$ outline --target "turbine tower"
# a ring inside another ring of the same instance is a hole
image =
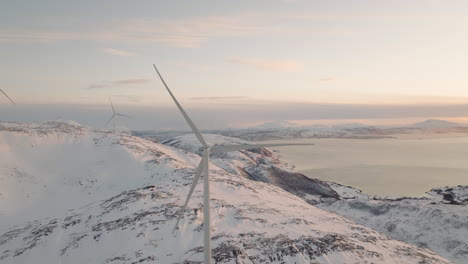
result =
[[[6,97],[10,100],[9,101],[15,105],[15,103],[1,88],[0,90],[5,96]]]
[[[117,116],[121,116],[129,118],[129,116],[122,114],[116,112],[112,102],[111,97],[109,97],[109,101],[113,112],[113,114],[106,124],[105,127],[107,127],[109,123],[113,120],[113,127],[114,133],[116,130]]]
[[[196,185],[202,173],[203,173],[203,188],[204,204],[203,202],[204,212],[204,264],[211,264],[211,236],[210,213],[209,169],[209,157],[210,153],[228,152],[260,148],[265,147],[300,145],[314,145],[312,144],[267,144],[245,145],[233,145],[213,146],[209,146],[198,129],[177,100],[169,88],[155,65],[153,64],[155,70],[165,87],[171,97],[198,140],[201,143],[203,148],[202,153],[202,158],[196,170],[194,178],[187,197],[179,215],[178,215],[176,224],[173,231],[174,232],[177,228],[182,214],[185,210],[192,195]]]

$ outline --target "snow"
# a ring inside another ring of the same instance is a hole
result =
[[[434,134],[449,133],[462,135],[468,133],[468,125],[441,120],[427,120],[419,123],[401,126],[373,126],[356,123],[352,123],[336,125],[318,125],[301,126],[285,121],[278,121],[264,124],[260,126],[243,129],[238,129],[216,130],[210,131],[210,133],[239,138],[246,140],[256,141],[273,140],[313,138],[386,138],[398,136],[404,134]],[[154,132],[153,134],[149,133],[145,133],[145,137],[151,137],[160,138],[164,136],[160,133]]]
[[[341,195],[346,194],[343,200],[318,204],[319,207],[347,217],[352,220],[404,242],[432,250],[455,263],[464,264],[468,258],[468,186],[438,188],[428,192],[429,196],[425,198],[398,198],[390,199],[382,197],[368,196],[353,188],[332,183],[331,187]]]
[[[455,127],[466,126],[466,125],[453,122],[451,122],[443,120],[431,119],[429,119],[424,121],[408,125],[408,127],[423,128],[446,128]]]
[[[64,123],[30,124],[0,123],[1,208],[0,221],[4,226],[0,236],[0,263],[201,263],[203,254],[203,216],[201,183],[196,189],[177,231],[171,233],[193,176],[194,168],[200,159],[198,155],[124,134],[98,130]],[[269,151],[261,149],[250,152],[235,152],[232,156],[214,157],[210,166],[213,259],[218,263],[451,263],[431,251],[397,241],[336,214],[317,208],[298,196],[268,182],[254,181],[240,173],[245,166],[264,166],[274,172],[265,174],[269,181],[277,183],[286,174],[299,179]],[[309,187],[320,187],[321,193],[313,194],[317,197],[330,194],[323,182],[307,182]],[[233,156],[241,169],[233,167],[235,174],[222,169]],[[223,144],[237,140],[207,136],[209,142]],[[190,147],[190,137],[178,139],[178,144],[197,151],[196,145]]]
[[[149,165],[153,161],[164,161],[164,157],[170,161],[174,158],[183,159],[178,162],[179,166],[188,166],[184,163],[195,164],[198,159],[195,155],[180,155],[182,151],[160,145],[152,145],[135,137],[124,134],[115,134],[108,131],[94,131],[89,128],[61,123],[50,122],[40,125],[24,125],[2,124],[0,138],[0,205],[1,211],[0,232],[19,219],[30,220],[63,213],[70,209],[96,201],[121,192],[128,189],[140,187],[151,182],[151,178],[164,173],[171,173],[165,169],[172,169],[173,161],[170,168],[161,165],[157,172],[151,171]]]
[[[298,127],[299,125],[295,123],[284,120],[280,120],[276,121],[266,122],[257,126],[249,128],[252,129],[260,130],[265,129],[283,129],[295,127]]]

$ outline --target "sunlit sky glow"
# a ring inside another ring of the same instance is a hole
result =
[[[38,121],[55,118],[45,114],[37,119],[27,117],[26,109],[39,109],[32,106],[66,104],[80,108],[107,107],[108,97],[128,111],[152,111],[175,107],[151,67],[155,63],[176,95],[187,108],[199,109],[197,118],[209,128],[240,124],[242,120],[231,123],[224,121],[210,125],[210,109],[220,109],[224,112],[234,111],[266,112],[280,105],[290,112],[282,117],[276,114],[252,116],[244,123],[281,119],[298,120],[319,119],[418,118],[440,116],[451,118],[468,117],[468,1],[414,0],[309,1],[303,0],[202,1],[108,0],[97,1],[33,0],[4,1],[0,10],[0,88],[6,92],[20,105],[30,105],[14,112],[6,98],[0,97],[1,110],[0,119],[11,121]],[[348,115],[349,105],[360,105],[363,111],[383,104],[388,108],[379,116],[362,114]],[[159,120],[152,127],[146,124],[150,119],[129,122],[137,128],[173,127]],[[298,114],[305,104],[311,112],[320,108],[323,114]],[[327,108],[322,105],[333,105],[333,114],[325,113]],[[417,109],[399,113],[408,107]],[[180,118],[170,109],[171,117]]]

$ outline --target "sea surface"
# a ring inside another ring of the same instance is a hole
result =
[[[468,185],[468,136],[438,135],[402,135],[395,138],[375,139],[317,139],[283,140],[262,141],[262,143],[275,143],[294,142],[315,143],[315,146],[304,146],[278,147],[274,149],[280,152],[283,161],[295,166],[295,170],[310,177],[339,183],[360,189],[365,193],[373,195],[394,196],[411,196],[415,197],[422,196],[432,188],[447,186]]]

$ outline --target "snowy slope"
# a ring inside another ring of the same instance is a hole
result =
[[[193,176],[194,165],[199,161],[199,157],[179,150],[122,134],[115,135],[107,131],[99,131],[75,125],[56,123],[33,125],[0,123],[2,182],[2,201],[2,206],[13,203],[0,217],[15,216],[16,225],[0,236],[0,263],[198,263],[202,260],[203,214],[201,190],[199,185],[176,233],[171,233],[178,211],[182,204]],[[217,263],[451,263],[432,252],[402,243],[342,217],[317,208],[294,195],[268,183],[256,181],[230,173],[213,164],[210,169],[213,257]],[[28,222],[21,221],[21,217],[38,216],[43,207],[48,208],[51,216]],[[19,204],[29,199],[21,196],[27,193],[39,201],[26,205]],[[22,215],[12,209],[18,206],[24,206],[23,210],[33,210],[27,215]],[[47,202],[59,207],[55,211]],[[15,174],[11,172],[19,170],[23,174]]]
[[[157,175],[171,175],[175,168],[191,166],[198,162],[198,157],[194,155],[188,155],[182,151],[161,145],[153,144],[147,141],[124,134],[114,134],[109,131],[99,131],[73,124],[51,122],[38,125],[28,124],[0,123],[0,232],[13,223],[17,223],[17,219],[31,220],[52,215],[58,216],[70,209],[103,199],[126,190],[140,187],[150,184]],[[156,170],[152,167],[152,163],[159,163]]]
[[[342,196],[347,198],[329,204],[323,202],[319,207],[347,217],[359,223],[372,228],[399,240],[432,250],[456,263],[463,264],[468,263],[468,186],[449,187],[434,189],[427,193],[432,195],[426,198],[408,198],[388,199],[380,197],[368,196],[353,188],[334,184],[330,185]]]

